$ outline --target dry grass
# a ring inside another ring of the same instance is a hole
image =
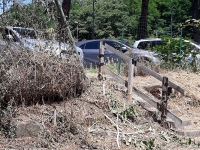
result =
[[[1,47],[0,64],[0,96],[0,102],[7,103],[12,99],[17,104],[30,104],[41,103],[45,100],[57,100],[58,98],[75,97],[81,94],[85,85],[86,81],[85,74],[81,64],[77,55],[73,54],[68,58],[62,58],[55,56],[52,52],[48,51],[41,52],[36,50],[34,51],[29,51],[16,45],[12,46],[9,44]]]
[[[126,94],[122,91],[116,91],[114,87],[117,83],[108,80],[101,82],[97,80],[97,74],[91,74],[86,74],[91,81],[91,86],[78,98],[72,98],[68,100],[56,102],[49,104],[37,105],[26,107],[19,107],[12,113],[16,115],[11,117],[15,119],[24,121],[29,120],[35,121],[45,127],[44,130],[35,137],[28,137],[14,138],[16,137],[5,138],[3,134],[0,134],[0,148],[6,149],[7,148],[20,149],[24,148],[31,149],[88,149],[142,149],[160,149],[164,150],[171,149],[198,149],[198,139],[195,144],[193,138],[191,144],[187,144],[189,138],[178,135],[172,131],[163,129],[158,123],[153,120],[153,113],[146,110],[134,99],[131,101],[127,101]],[[144,77],[139,76],[134,78],[135,83],[140,89],[149,84],[156,84],[156,82],[148,76]],[[53,111],[56,107],[57,113],[57,127],[52,123]],[[102,89],[104,83],[105,87],[105,94],[104,96]]]
[[[86,79],[84,72],[79,64],[77,64],[78,59],[75,55],[69,58],[60,58],[48,52],[40,52],[38,51],[30,52],[17,46],[7,45],[1,48],[1,55],[0,59],[1,67],[1,103],[5,107],[1,107],[0,116],[1,114],[0,127],[0,149],[21,149],[25,148],[30,149],[157,149],[198,149],[199,143],[199,139],[191,139],[191,143],[187,144],[190,138],[181,136],[169,130],[163,129],[158,122],[154,121],[153,117],[156,113],[143,109],[142,105],[135,99],[132,101],[127,101],[125,92],[115,90],[116,82],[107,80],[101,82],[97,80],[97,74],[87,74],[92,86],[85,88],[88,82]],[[189,99],[192,100],[192,95],[199,96],[199,81],[194,82],[200,75],[178,70],[177,71],[171,71],[161,72],[161,74],[169,77],[170,81],[174,82],[193,94],[183,96],[176,95],[169,100],[169,109],[173,111],[185,119],[190,118],[191,112],[196,118],[191,122],[196,122],[195,127],[199,125],[198,113],[199,115],[198,107],[187,103]],[[33,137],[16,137],[15,132],[15,128],[16,122],[24,122],[31,121],[36,122],[44,128],[39,134]],[[134,78],[134,85],[144,92],[144,87],[161,84],[162,83],[149,76],[138,76]],[[56,126],[54,125],[53,118],[55,108],[57,112]],[[23,107],[13,105],[15,104],[24,104]],[[105,94],[103,94],[103,83],[105,88]]]

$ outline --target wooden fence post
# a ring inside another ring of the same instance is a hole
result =
[[[99,54],[99,72],[98,77],[100,81],[102,78],[103,71],[104,61],[104,48],[103,41],[100,41],[100,45]]]
[[[132,100],[132,95],[133,81],[133,72],[134,68],[133,70],[134,67],[132,63],[132,59],[129,59],[128,64],[128,100]]]
[[[166,120],[167,114],[167,108],[168,94],[168,79],[167,77],[163,77],[162,86],[162,93],[161,108],[161,122],[164,127],[167,128]]]

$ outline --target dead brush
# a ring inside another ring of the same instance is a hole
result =
[[[44,52],[38,50],[34,51],[28,51],[20,46],[8,44],[3,47],[0,47],[1,52],[0,55],[0,96],[0,103],[5,105],[9,102],[11,98],[14,99],[15,103],[20,104],[28,105],[37,103],[41,103],[45,100],[57,100],[58,98],[62,98],[75,97],[80,95],[83,91],[87,82],[86,81],[84,70],[83,70],[78,57],[76,54],[71,55],[70,57],[62,58],[53,54],[52,52],[48,51],[42,51]]]

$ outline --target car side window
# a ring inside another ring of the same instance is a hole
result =
[[[11,30],[6,28],[6,29],[2,31],[2,35],[3,39],[12,41],[16,42],[18,40],[15,39],[15,35]]]
[[[114,48],[118,50],[120,49],[120,44],[116,42],[110,41],[105,41],[105,43],[106,43]]]
[[[152,43],[151,48],[159,44],[158,42],[160,41],[152,41]]]
[[[104,41],[105,43],[113,47],[114,47],[114,45],[112,41]]]
[[[152,46],[161,45],[164,43],[161,41],[155,41],[155,45]]]
[[[141,42],[138,44],[138,48],[141,49],[148,49],[154,47],[154,46],[163,44],[163,42],[161,41],[143,41],[145,42]]]
[[[100,44],[99,41],[91,41],[93,42],[86,43],[80,46],[82,49],[99,49]]]
[[[153,42],[152,41],[148,41],[145,48],[146,49],[152,48]]]
[[[158,42],[155,44],[160,45],[162,44],[162,41],[156,41]]]
[[[138,44],[138,48],[141,49],[145,49],[147,47],[147,43],[145,42],[141,42]]]
[[[115,42],[114,43],[114,48],[118,50],[120,50],[120,44]]]

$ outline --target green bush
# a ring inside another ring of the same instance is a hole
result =
[[[176,68],[187,69],[191,69],[194,71],[198,70],[197,69],[197,66],[195,62],[196,60],[196,56],[197,52],[194,48],[190,43],[180,39],[166,38],[163,39],[164,44],[155,46],[153,49],[155,51],[159,54],[160,59],[162,60],[161,67],[165,68],[166,69],[172,69]],[[189,56],[190,54],[193,58],[192,60],[188,60]]]

